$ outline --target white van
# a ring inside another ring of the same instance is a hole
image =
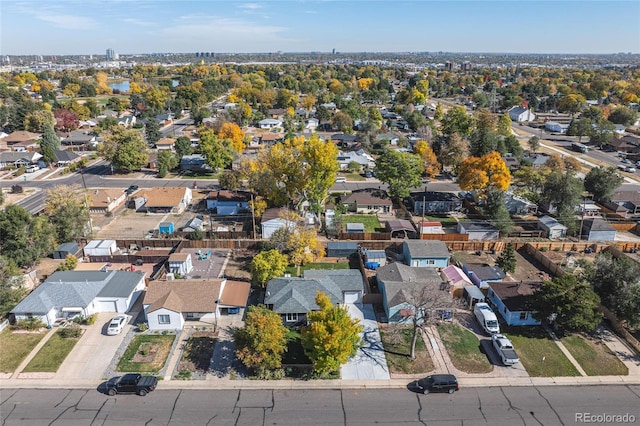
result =
[[[38,165],[30,165],[25,168],[26,173],[32,173],[37,171],[41,169],[40,168]]]

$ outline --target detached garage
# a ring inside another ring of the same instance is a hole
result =
[[[53,256],[54,259],[65,259],[67,255],[71,254],[75,256],[79,250],[78,244],[71,242],[66,242],[68,243],[63,243],[59,245],[57,249],[54,251]]]
[[[84,256],[110,256],[117,251],[117,246],[115,240],[91,240],[84,248]]]

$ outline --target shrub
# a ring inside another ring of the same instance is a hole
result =
[[[149,327],[148,323],[144,322],[139,324],[138,325],[138,330],[141,332],[147,331],[149,328]]]
[[[178,371],[180,372],[174,377],[179,380],[190,380],[192,376],[192,372],[186,369]]]
[[[163,336],[168,334],[168,331],[167,330],[163,330],[161,334],[163,335]]]
[[[544,252],[548,251],[548,247],[541,247],[539,250],[542,252]]]
[[[265,369],[259,368],[256,373],[256,378],[260,380],[279,380],[284,379],[285,375],[285,370],[281,368],[279,369]]]
[[[35,318],[30,318],[32,319],[22,320],[17,322],[12,328],[15,330],[21,330],[34,331],[44,327],[44,323],[39,319]]]
[[[98,317],[97,314],[93,314],[87,318],[86,319],[85,323],[88,325],[92,325],[96,323]]]
[[[79,338],[81,335],[82,330],[80,326],[76,324],[73,324],[67,327],[63,328],[61,328],[58,332],[58,334],[63,338]]]

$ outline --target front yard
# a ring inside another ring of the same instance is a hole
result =
[[[8,328],[0,334],[0,365],[0,372],[10,373],[14,371],[46,334],[45,332],[13,332]]]
[[[501,325],[503,332],[511,341],[520,359],[528,374],[532,377],[580,376],[580,374],[542,327],[504,327]]]
[[[589,376],[628,375],[628,369],[620,359],[603,343],[586,336],[575,334],[569,336],[563,337],[561,341]]]
[[[177,378],[183,379],[194,378],[194,374],[198,378],[204,378],[209,369],[211,360],[215,346],[217,334],[211,330],[196,331],[188,338],[180,361],[178,367],[178,371]]]
[[[63,337],[64,329],[60,329],[51,336],[25,368],[22,372],[56,372],[81,337]]]
[[[437,327],[439,334],[442,341],[453,364],[458,370],[469,373],[487,373],[493,370],[493,367],[486,355],[482,351],[479,339],[474,334],[458,325],[454,324],[444,324]]]
[[[416,345],[415,359],[409,358],[413,329],[409,326],[390,326],[379,328],[379,330],[390,374],[417,374],[428,373],[434,370],[434,365],[421,335],[419,335]]]
[[[364,224],[365,233],[372,233],[384,231],[376,215],[350,214],[344,214],[340,216],[341,222],[346,225],[348,223],[360,223]]]
[[[117,371],[122,372],[132,372],[157,373],[163,368],[170,353],[172,345],[176,336],[172,334],[161,335],[147,334],[135,336],[117,365]]]

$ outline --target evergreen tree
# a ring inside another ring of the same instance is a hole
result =
[[[55,151],[60,150],[61,144],[59,137],[55,133],[53,126],[49,123],[45,123],[43,127],[43,134],[40,146],[44,161],[48,164],[52,163],[56,161]]]
[[[154,146],[162,138],[162,134],[160,130],[160,126],[157,121],[153,118],[149,118],[145,124],[145,133],[146,141],[149,146]]]
[[[508,243],[505,249],[496,260],[496,264],[504,271],[508,273],[515,273],[517,261],[516,257],[515,250],[512,243]]]

